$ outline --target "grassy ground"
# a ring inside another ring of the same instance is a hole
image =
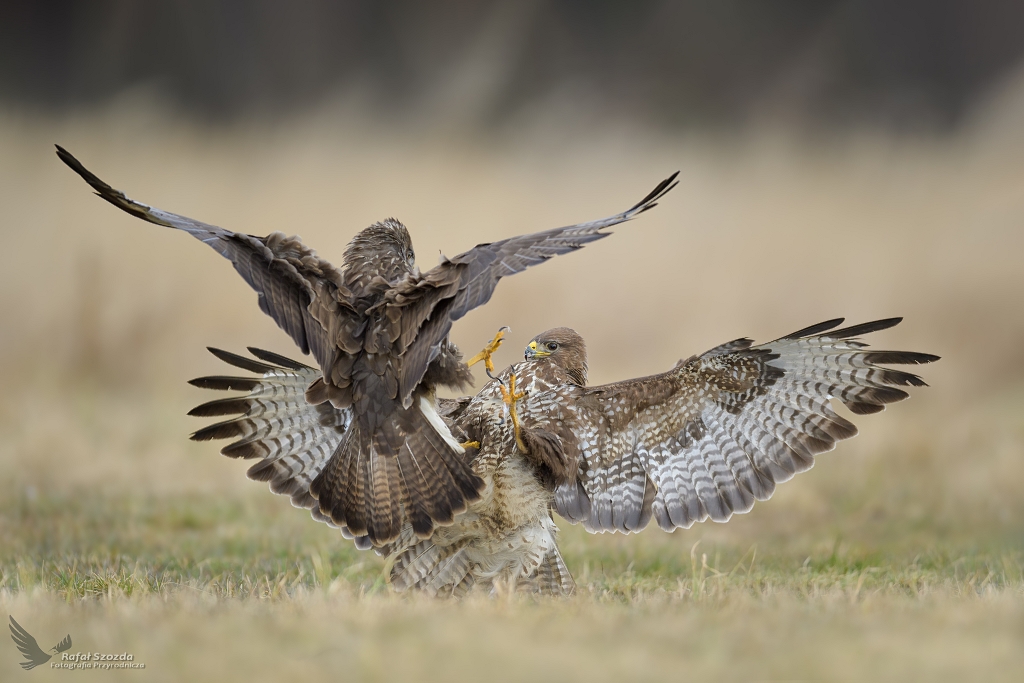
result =
[[[1016,680],[1024,663],[1024,343],[1024,230],[1024,146],[1012,97],[949,139],[912,139],[863,134],[810,142],[777,137],[663,139],[641,131],[520,132],[517,136],[477,143],[414,131],[383,131],[342,111],[279,124],[213,130],[175,121],[133,102],[57,120],[0,112],[0,199],[6,259],[0,275],[0,472],[0,605],[46,646],[71,633],[72,651],[131,652],[146,670],[73,673],[84,681],[119,676],[161,681],[274,679],[411,680],[657,680],[691,678],[774,680]],[[504,323],[515,331],[501,361],[517,358],[519,345],[547,326],[570,324],[590,339],[592,380],[602,382],[664,370],[678,359],[740,335],[770,338],[841,313],[853,322],[902,313],[908,322],[876,341],[879,345],[938,353],[944,360],[922,371],[933,386],[878,416],[857,417],[863,433],[741,517],[668,535],[654,529],[633,537],[587,535],[574,526],[563,529],[563,551],[581,590],[570,600],[476,599],[455,603],[392,595],[381,580],[382,563],[242,476],[243,466],[183,437],[198,424],[184,413],[207,396],[183,380],[221,370],[203,345],[237,349],[248,343],[293,352],[231,269],[185,237],[138,223],[98,201],[52,157],[51,141],[63,143],[103,176],[146,202],[252,232],[296,231],[335,259],[355,229],[393,212],[412,227],[422,264],[493,238],[615,212],[679,166],[684,182],[660,207],[601,244],[503,283],[489,306],[468,316],[454,331],[457,344],[475,349]],[[64,675],[46,668],[20,673],[14,646],[0,643],[0,680]]]
[[[707,676],[762,680],[847,679],[971,680],[982,670],[987,680],[1013,680],[1024,660],[1024,558],[1019,543],[997,537],[926,541],[932,530],[891,521],[878,543],[862,539],[872,533],[835,520],[818,525],[807,519],[796,539],[761,531],[786,511],[764,506],[767,519],[724,538],[707,529],[669,535],[647,533],[632,539],[590,538],[572,528],[565,532],[566,557],[581,586],[576,598],[558,601],[472,599],[458,605],[388,594],[376,557],[360,553],[267,494],[217,499],[196,496],[82,495],[12,499],[5,504],[0,561],[0,603],[44,643],[72,633],[76,651],[131,652],[147,670],[117,673],[157,680],[303,679],[332,670],[348,680],[392,680],[396,674],[423,679],[536,679],[658,680]],[[0,649],[0,666],[12,672],[17,658],[13,647]],[[87,678],[106,679],[110,672],[75,672]],[[40,677],[59,675],[41,668]]]

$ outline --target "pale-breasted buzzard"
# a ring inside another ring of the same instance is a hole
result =
[[[834,411],[829,401],[835,397],[855,414],[871,414],[909,395],[901,387],[925,385],[919,376],[882,365],[930,363],[938,357],[924,353],[868,350],[856,337],[895,326],[899,317],[838,329],[842,319],[831,320],[756,346],[750,339],[737,339],[680,362],[666,373],[588,388],[584,340],[568,327],[539,334],[527,347],[526,360],[503,371],[474,397],[442,401],[440,412],[458,438],[478,443],[466,451],[465,462],[484,483],[482,494],[449,524],[423,538],[405,524],[395,541],[375,549],[388,558],[390,580],[397,589],[418,588],[433,594],[459,595],[476,586],[513,588],[551,594],[571,593],[574,583],[557,549],[553,511],[593,532],[638,532],[653,520],[663,529],[685,528],[709,518],[720,523],[770,497],[778,484],[813,466],[814,456],[857,434],[857,427]],[[269,481],[273,491],[290,495],[293,503],[308,507],[308,486],[342,438],[349,418],[329,406],[307,404],[303,399],[304,387],[317,372],[263,351],[250,349],[263,363],[215,350],[221,359],[260,375],[250,379],[205,378],[192,382],[200,387],[248,389],[248,396],[207,403],[193,411],[193,415],[242,414],[237,419],[197,432],[196,438],[242,437],[222,452],[261,458],[248,472],[250,478]]]

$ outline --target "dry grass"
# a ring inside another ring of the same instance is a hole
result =
[[[6,259],[0,273],[0,369],[5,381],[0,413],[0,603],[43,642],[71,631],[77,650],[130,651],[148,665],[139,680],[307,679],[327,671],[344,680],[425,679],[660,679],[664,678],[1010,680],[1024,663],[1024,305],[1024,141],[1012,89],[965,130],[948,140],[895,138],[867,133],[812,141],[766,132],[724,137],[667,138],[626,128],[600,131],[544,127],[481,142],[434,131],[384,130],[342,106],[283,123],[210,130],[165,117],[135,101],[56,120],[10,111],[0,114],[0,198]],[[942,362],[922,370],[933,387],[881,415],[857,419],[864,432],[746,516],[669,535],[653,530],[636,537],[591,536],[567,527],[562,544],[581,593],[569,601],[493,600],[441,603],[387,594],[378,562],[243,477],[241,466],[183,438],[195,425],[183,413],[203,397],[183,380],[219,369],[202,347],[259,345],[291,354],[290,342],[258,311],[252,294],[220,258],[180,235],[141,223],[97,201],[52,155],[50,143],[63,143],[103,177],[144,201],[252,233],[289,230],[336,259],[354,231],[392,213],[412,227],[422,264],[493,238],[612,213],[630,204],[672,169],[682,168],[681,185],[660,207],[597,245],[504,282],[490,305],[469,315],[454,331],[461,347],[475,349],[504,323],[515,331],[500,360],[511,361],[532,334],[554,325],[572,325],[591,341],[592,380],[600,382],[663,370],[680,358],[740,335],[769,338],[840,313],[856,321],[902,313],[908,320],[877,343],[944,355]],[[16,675],[14,647],[0,645],[0,679]]]

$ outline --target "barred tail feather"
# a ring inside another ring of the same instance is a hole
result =
[[[354,424],[326,466],[312,483],[311,493],[317,500],[321,511],[339,525],[344,525],[356,536],[367,536],[372,544],[378,547],[396,540],[403,524],[409,522],[419,537],[427,538],[435,527],[452,524],[456,515],[466,510],[468,503],[478,500],[484,482],[472,471],[461,448],[437,413],[430,397],[422,397],[407,409],[399,409],[396,418],[381,426],[370,436],[360,424]]]

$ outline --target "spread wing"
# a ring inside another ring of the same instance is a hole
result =
[[[778,484],[811,467],[817,454],[833,449],[837,441],[855,436],[857,428],[834,411],[829,400],[837,397],[856,415],[882,411],[885,405],[909,397],[901,387],[926,385],[919,376],[880,365],[929,363],[938,357],[914,352],[869,351],[854,337],[895,326],[902,319],[894,318],[836,330],[842,319],[832,320],[794,333],[769,343],[753,347],[750,339],[740,339],[678,364],[671,372],[585,390],[578,405],[587,416],[578,435],[582,452],[579,485],[590,505],[567,504],[576,498],[561,491],[555,500],[561,514],[593,531],[640,531],[653,517],[663,529],[685,528],[708,518],[723,523],[734,513],[748,512],[756,500],[768,500]]]
[[[609,235],[604,229],[629,220],[657,205],[657,201],[675,186],[676,173],[657,185],[655,189],[630,209],[603,219],[516,237],[492,243],[483,244],[442,263],[419,278],[406,281],[393,290],[386,302],[388,319],[393,328],[389,336],[396,341],[403,358],[399,383],[399,395],[405,400],[423,377],[428,365],[437,355],[454,322],[471,310],[486,303],[490,299],[499,280],[558,255],[568,253]]]
[[[98,178],[62,147],[57,146],[57,156],[88,183],[100,197],[128,213],[151,223],[184,231],[208,245],[232,262],[236,270],[257,293],[260,309],[273,318],[278,325],[287,332],[304,353],[312,353],[322,368],[330,367],[336,349],[329,340],[338,338],[337,328],[344,323],[338,312],[346,299],[340,271],[303,244],[297,237],[288,237],[278,231],[263,238],[234,232],[161,210],[133,200]]]
[[[313,405],[307,402],[304,396],[307,385],[321,374],[317,370],[274,353],[254,348],[248,349],[258,360],[211,348],[211,352],[226,363],[255,374],[249,377],[213,376],[194,379],[189,383],[200,388],[248,392],[243,395],[209,401],[191,410],[188,415],[204,417],[232,416],[227,419],[196,431],[192,436],[192,440],[235,439],[220,450],[227,457],[258,460],[246,471],[249,479],[268,482],[273,493],[288,496],[294,506],[310,510],[313,518],[335,527],[329,516],[322,514],[316,501],[310,493],[310,484],[322,470],[340,443],[352,420],[352,409],[337,409],[329,402]],[[357,547],[369,547],[365,536],[357,539]],[[348,538],[354,537],[344,526],[341,533]]]
[[[12,636],[17,648],[27,660],[20,663],[24,669],[29,670],[48,661],[52,657],[39,647],[35,638],[30,634],[11,616],[9,616],[10,623],[9,626]]]

